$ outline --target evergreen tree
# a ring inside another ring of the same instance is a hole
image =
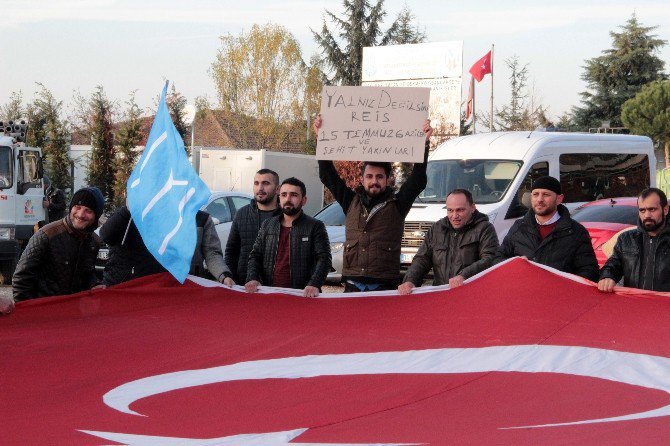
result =
[[[38,83],[39,88],[32,103],[27,106],[27,116],[28,126],[26,142],[28,146],[40,147],[42,150],[46,172],[55,187],[62,189],[71,188],[71,161],[69,157],[70,135],[69,123],[61,117],[63,101],[57,101],[51,92],[42,84]]]
[[[98,86],[88,99],[81,96],[75,98],[78,104],[78,109],[81,131],[90,138],[92,148],[89,161],[87,178],[86,180],[89,185],[98,187],[101,191],[106,200],[106,206],[108,210],[114,200],[114,167],[115,153],[113,129],[114,109],[114,103],[108,99],[102,86]]]
[[[394,23],[388,31],[389,39],[389,44],[413,44],[425,42],[427,37],[424,31],[421,30],[418,25],[414,24],[415,17],[407,5],[405,5],[398,15]]]
[[[142,132],[142,122],[141,117],[142,113],[135,100],[135,93],[133,92],[126,103],[127,108],[124,114],[124,120],[116,134],[116,157],[114,161],[113,206],[117,209],[125,204],[127,181],[135,166],[138,155],[134,148],[140,144],[144,136]]]
[[[409,23],[413,17],[406,7],[391,25],[387,31],[383,32],[381,28],[382,21],[386,13],[383,8],[383,0],[377,0],[373,7],[368,0],[343,0],[345,11],[342,19],[326,9],[326,15],[334,24],[334,29],[340,29],[339,34],[329,28],[324,18],[321,34],[311,30],[317,43],[321,48],[327,67],[333,71],[333,78],[328,82],[343,85],[360,85],[362,76],[362,62],[363,48],[367,47],[397,43],[412,43],[402,40],[406,38],[421,39],[426,37]],[[340,37],[341,43],[335,36]]]
[[[670,168],[670,81],[657,81],[644,86],[636,96],[624,103],[621,117],[622,121],[634,134],[645,135],[649,137],[656,143],[664,146],[666,168]]]
[[[8,102],[0,108],[0,121],[17,120],[26,116],[26,110],[23,104],[22,91],[12,92],[10,98]]]
[[[600,126],[603,121],[609,121],[612,127],[621,127],[621,108],[624,103],[636,95],[644,85],[656,80],[665,79],[664,62],[656,54],[667,42],[649,33],[658,27],[644,27],[638,21],[634,13],[619,32],[610,32],[613,41],[612,48],[603,51],[602,55],[586,61],[582,78],[587,84],[588,90],[581,93],[582,106],[573,108],[574,122],[583,129]]]
[[[187,154],[190,157],[190,132],[191,126],[184,121],[185,120],[187,100],[181,93],[177,91],[173,82],[171,89],[166,96],[166,102],[167,108],[171,116],[172,120],[184,143]]]

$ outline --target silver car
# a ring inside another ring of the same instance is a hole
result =
[[[333,202],[319,211],[314,217],[320,220],[325,224],[329,239],[331,248],[332,260],[332,267],[327,279],[328,282],[334,282],[339,283],[342,279],[343,257],[343,249],[345,241],[345,215],[339,203]]]

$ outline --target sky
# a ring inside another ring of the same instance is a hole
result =
[[[88,97],[98,84],[103,86],[109,98],[122,105],[132,91],[136,91],[136,100],[143,109],[151,108],[166,78],[173,81],[177,89],[191,102],[198,96],[207,96],[215,105],[217,100],[215,87],[209,71],[220,47],[220,36],[248,31],[253,24],[275,23],[286,27],[299,40],[305,61],[319,51],[310,30],[321,30],[325,9],[339,16],[343,13],[342,0],[258,0],[250,1],[228,0],[187,2],[170,0],[0,0],[0,105],[7,103],[12,92],[21,91],[25,102],[32,100],[39,81],[66,105],[66,113],[71,113],[74,91]],[[659,26],[653,33],[670,42],[670,2],[666,0],[640,0],[636,2],[616,0],[551,0],[463,1],[385,0],[386,27],[406,3],[430,42],[462,40],[464,81],[469,67],[494,45],[494,105],[499,108],[509,100],[509,71],[503,62],[516,54],[521,64],[528,64],[529,82],[536,103],[549,107],[548,115],[555,118],[579,103],[579,93],[586,88],[581,76],[585,60],[595,57],[611,46],[610,31],[617,30],[635,13],[643,26]],[[477,87],[477,111],[489,107],[491,80],[488,75]],[[670,73],[670,45],[666,45],[658,54]],[[463,99],[468,95],[464,86]]]

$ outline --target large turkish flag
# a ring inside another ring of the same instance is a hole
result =
[[[182,286],[167,275],[152,276],[106,290],[21,302],[12,315],[0,318],[0,443],[4,445],[131,445],[432,444],[667,444],[670,432],[670,298],[656,293],[602,294],[593,286],[552,272],[517,258],[454,290],[424,290],[409,296],[375,295],[311,299],[276,293],[251,295],[218,287],[205,287],[189,281]]]

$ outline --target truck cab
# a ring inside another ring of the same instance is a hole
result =
[[[20,254],[22,248],[33,233],[33,227],[38,221],[45,220],[45,211],[41,204],[44,196],[42,181],[42,158],[40,149],[27,147],[10,136],[0,136],[0,269],[5,283],[9,283]]]
[[[433,223],[446,216],[446,195],[456,187],[471,191],[478,210],[488,215],[501,242],[516,219],[522,217],[529,209],[531,185],[534,180],[547,174],[560,180],[564,196],[564,204],[570,209],[582,203],[602,198],[635,196],[644,188],[655,185],[656,161],[652,141],[647,137],[626,135],[536,132],[496,132],[454,138],[440,145],[429,158],[427,168],[428,184],[415,202],[405,221],[400,263],[407,267],[421,244],[426,233]]]

